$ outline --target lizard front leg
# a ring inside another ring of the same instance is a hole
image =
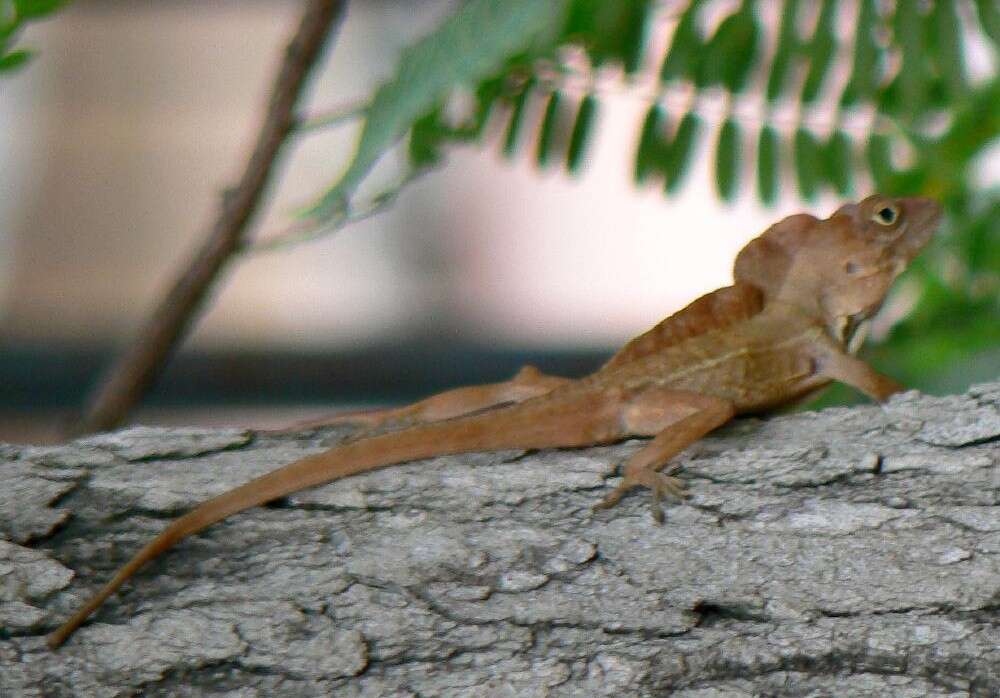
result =
[[[625,428],[628,433],[656,436],[653,440],[628,460],[623,467],[623,482],[594,508],[609,508],[617,504],[628,490],[638,486],[648,487],[652,493],[652,512],[655,520],[662,524],[663,512],[659,505],[664,493],[679,497],[687,496],[682,481],[659,472],[668,461],[688,446],[731,419],[736,411],[731,402],[713,396],[690,392],[664,389],[651,389],[641,393],[629,402],[622,415]]]
[[[400,407],[350,413],[297,424],[281,431],[295,431],[339,424],[352,424],[375,428],[392,423],[398,423],[407,425],[429,423],[453,418],[506,403],[515,403],[546,394],[559,387],[569,383],[571,379],[544,374],[533,366],[528,365],[521,368],[512,379],[502,382],[457,388],[437,394],[412,404]]]
[[[823,345],[817,357],[817,373],[855,388],[876,401],[883,402],[893,394],[902,391],[904,387],[892,379],[877,372],[865,362],[830,345]]]

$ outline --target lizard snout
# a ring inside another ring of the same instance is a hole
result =
[[[905,197],[898,200],[906,224],[906,231],[900,242],[901,251],[907,255],[908,259],[912,259],[929,241],[939,224],[943,213],[942,205],[933,199],[924,197]]]

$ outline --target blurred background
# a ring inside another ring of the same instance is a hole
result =
[[[454,148],[444,166],[418,179],[384,212],[318,241],[243,258],[229,268],[207,311],[134,420],[147,423],[279,425],[346,407],[408,400],[455,385],[507,378],[524,362],[573,376],[595,367],[615,348],[705,291],[729,283],[732,258],[745,242],[783,215],[803,210],[826,216],[841,199],[829,190],[804,205],[792,187],[782,188],[774,207],[763,207],[749,191],[724,204],[717,196],[708,138],[700,144],[680,195],[666,199],[659,187],[640,189],[632,180],[637,128],[650,104],[640,83],[603,92],[600,124],[580,175],[538,170],[529,154],[505,160],[495,146]],[[112,356],[133,334],[199,243],[217,210],[222,188],[237,179],[257,132],[273,71],[300,12],[301,2],[235,0],[130,2],[77,0],[45,22],[31,25],[20,41],[39,52],[27,67],[0,80],[0,441],[49,442]],[[392,70],[402,48],[430,30],[459,4],[448,0],[356,0],[310,90],[306,112],[322,112],[363,101]],[[280,229],[342,170],[358,138],[357,124],[296,138],[255,229],[261,237]],[[1000,373],[996,362],[969,367],[936,388],[955,389]],[[995,58],[980,37],[969,36],[970,71],[996,72]],[[976,176],[995,187],[1000,171],[998,157],[989,157]],[[668,17],[657,27],[666,42],[677,17]],[[863,195],[872,185],[862,179],[855,188]],[[777,24],[777,9],[763,22]]]

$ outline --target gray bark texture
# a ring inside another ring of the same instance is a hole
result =
[[[168,520],[202,500],[299,457],[328,448],[352,432],[344,427],[282,436],[227,430],[133,428],[56,447],[0,446],[0,696],[667,696],[1000,696],[1000,382],[947,398],[904,393],[888,403],[734,422],[690,448],[677,460],[694,496],[666,507],[666,525],[654,524],[645,493],[632,494],[615,509],[593,513],[591,507],[616,481],[612,469],[642,444],[638,441],[598,448],[460,455],[395,466],[307,491],[216,525],[148,566],[57,652],[48,651],[43,638]]]

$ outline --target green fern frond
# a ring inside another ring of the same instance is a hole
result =
[[[706,22],[719,6],[707,0],[665,5],[649,0],[566,0],[556,3],[527,0],[468,0],[443,26],[403,54],[397,75],[375,93],[355,158],[342,177],[310,212],[319,216],[346,202],[378,157],[407,134],[410,164],[417,169],[439,163],[449,144],[483,139],[489,115],[500,112],[505,123],[499,146],[511,158],[533,144],[535,162],[542,168],[560,161],[577,173],[586,161],[597,112],[616,66],[624,76],[638,78],[645,67],[658,67],[654,82],[659,86],[636,129],[634,176],[638,184],[661,179],[668,194],[680,190],[692,159],[707,134],[716,134],[713,161],[716,190],[727,201],[749,187],[740,175],[748,158],[755,165],[757,197],[772,204],[789,172],[801,196],[809,201],[826,189],[847,197],[863,179],[888,192],[938,181],[928,161],[942,123],[953,119],[984,87],[970,85],[962,21],[957,0],[881,2],[877,0],[781,0],[776,28],[762,25],[766,0],[741,0],[710,26]],[[462,125],[442,123],[443,106],[455,89],[472,87],[476,104]],[[1000,12],[992,0],[974,0],[978,29],[996,51]],[[987,104],[972,128],[979,142],[997,136],[997,104]],[[897,171],[890,153],[902,145],[917,152],[915,162]],[[722,95],[728,105],[723,116],[703,110],[703,95]],[[649,55],[656,31],[672,32],[661,56]],[[848,16],[853,34],[843,48],[838,43],[843,18]],[[838,55],[845,60],[846,83],[834,84]],[[667,108],[673,92],[686,95],[684,109]],[[756,133],[756,147],[747,151],[745,133]],[[775,115],[796,111],[794,125]]]
[[[543,55],[555,48],[559,34],[564,26],[569,0],[469,0],[436,30],[402,53],[394,77],[378,89],[373,97],[354,157],[343,174],[307,212],[308,216],[320,220],[338,215],[349,206],[349,199],[377,161],[406,134],[410,132],[417,121],[444,103],[456,88],[494,79],[498,70],[517,56]]]

